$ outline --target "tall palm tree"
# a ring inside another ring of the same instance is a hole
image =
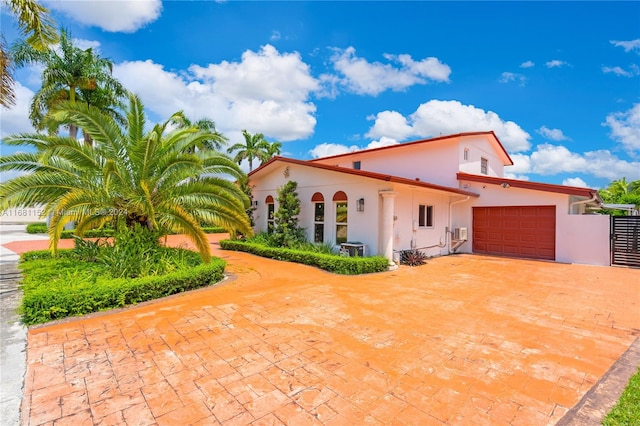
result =
[[[65,224],[77,221],[76,231],[80,236],[87,230],[117,219],[131,227],[139,224],[152,231],[184,233],[193,241],[205,262],[210,259],[209,244],[201,224],[221,226],[233,234],[237,231],[250,236],[252,231],[245,209],[250,202],[240,188],[228,178],[239,179],[245,175],[231,159],[220,153],[209,151],[192,151],[193,147],[213,136],[194,127],[186,127],[168,131],[184,114],[177,113],[145,134],[144,106],[136,95],[130,95],[128,105],[125,111],[126,125],[122,126],[111,116],[94,107],[80,103],[62,102],[53,113],[60,123],[76,123],[91,134],[96,143],[91,147],[73,138],[39,134],[21,134],[6,138],[7,144],[36,147],[36,153],[21,153],[0,157],[0,171],[16,170],[28,173],[13,179],[0,186],[0,210],[44,203],[44,215],[52,214],[49,229],[52,251],[56,251],[58,242]]]
[[[253,160],[256,159],[260,160],[266,151],[268,143],[264,138],[264,134],[258,133],[252,135],[244,129],[242,132],[245,139],[245,143],[237,143],[228,148],[228,153],[237,152],[233,160],[239,164],[244,160],[248,160],[250,171],[252,171],[253,165]]]
[[[224,147],[228,141],[227,137],[217,130],[215,123],[213,120],[207,118],[203,118],[193,122],[189,119],[186,116],[182,123],[178,123],[178,127],[189,126],[194,126],[202,131],[214,135],[209,139],[203,140],[199,146],[195,147],[199,150],[209,150],[218,151]]]
[[[95,106],[108,107],[106,100],[114,100],[125,95],[126,91],[122,84],[110,75],[114,64],[109,60],[101,57],[93,52],[91,48],[84,50],[74,45],[70,35],[66,30],[61,29],[59,49],[36,50],[24,41],[19,41],[12,47],[12,51],[16,66],[23,66],[30,63],[39,63],[45,67],[42,73],[42,86],[35,94],[30,106],[30,118],[35,128],[39,130],[47,129],[51,133],[57,131],[57,126],[54,120],[45,121],[46,113],[60,103],[66,101],[73,103],[80,100],[86,103],[90,103],[91,93],[97,91],[103,92],[97,99],[103,102]],[[76,138],[78,130],[76,123],[68,123],[70,137]]]
[[[5,0],[4,2],[8,7],[17,20],[18,24],[23,36],[27,37],[26,42],[33,48],[40,51],[44,51],[51,45],[58,41],[58,35],[52,20],[49,15],[49,10],[33,0]],[[13,74],[13,60],[5,41],[4,34],[0,34],[0,105],[8,107],[15,105],[15,98]]]
[[[263,163],[269,161],[271,158],[277,155],[280,155],[282,146],[282,142],[270,142],[272,143],[267,142],[267,144],[263,153],[262,157],[260,159],[262,164]]]

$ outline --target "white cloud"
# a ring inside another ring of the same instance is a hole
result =
[[[640,179],[640,161],[627,161],[619,158],[607,150],[588,151],[582,154],[571,152],[565,146],[546,144],[542,144],[537,146],[535,151],[529,156],[530,172],[545,175],[554,175],[562,173],[587,173],[596,177],[612,180],[617,179],[623,176],[630,180]]]
[[[537,146],[537,150],[532,153],[530,157],[532,168],[532,172],[544,175],[551,175],[563,172],[567,172],[588,171],[588,164],[585,158],[579,154],[570,152],[566,147],[547,144],[542,144]]]
[[[420,137],[436,136],[440,134],[450,134],[462,132],[483,131],[493,130],[505,146],[508,152],[516,152],[525,151],[530,148],[530,135],[513,121],[503,121],[495,112],[483,110],[472,105],[464,105],[457,101],[448,101],[432,100],[419,106],[416,112],[410,116],[410,120],[413,124],[414,133]]]
[[[558,141],[565,140],[569,140],[569,138],[563,134],[562,130],[558,129],[551,129],[543,125],[543,126],[538,129],[537,132],[538,133],[544,137],[551,140]]]
[[[519,82],[521,86],[524,86],[526,81],[526,77],[524,75],[516,73],[508,72],[503,72],[499,80],[500,83]]]
[[[354,47],[350,47],[346,49],[334,49],[335,53],[331,59],[336,70],[344,76],[340,79],[340,85],[344,87],[349,91],[357,94],[375,96],[386,90],[400,91],[417,84],[425,84],[429,81],[448,82],[451,71],[450,67],[432,56],[419,61],[414,61],[410,55],[403,54],[399,55],[384,54],[384,57],[392,63],[369,62],[365,59],[356,56]]]
[[[627,52],[635,50],[638,50],[640,53],[640,39],[634,39],[636,40],[622,41],[611,40],[610,43],[617,47],[621,47]]]
[[[366,149],[371,149],[395,145],[399,144],[399,143],[396,139],[387,137],[381,137],[379,140],[370,142],[367,146]]]
[[[282,37],[280,32],[275,30],[273,30],[271,35],[270,37],[270,41],[277,41],[281,39]]]
[[[578,177],[573,177],[575,178],[568,178],[563,180],[562,185],[576,187],[588,188],[589,186],[584,180]]]
[[[62,12],[76,21],[86,25],[98,27],[109,32],[134,32],[157,19],[160,15],[162,8],[161,0],[116,1],[108,0],[78,1],[58,1],[49,0],[44,3],[50,9]]]
[[[559,60],[555,59],[557,60],[552,60],[545,63],[546,67],[549,68],[556,68],[570,65],[567,62]]]
[[[0,106],[0,139],[7,137],[5,136],[21,133],[33,133],[35,131],[29,119],[29,108],[34,92],[24,86],[17,81],[14,88],[16,100],[16,105],[8,109]]]
[[[407,118],[395,111],[385,111],[378,113],[375,117],[375,123],[366,135],[371,138],[386,137],[403,140],[411,136],[422,138],[465,132],[482,131],[494,131],[509,152],[527,151],[530,147],[530,135],[514,122],[510,121],[504,121],[495,113],[491,111],[487,112],[472,105],[464,105],[457,101],[448,101],[432,100],[419,106],[417,110]]]
[[[360,148],[357,146],[348,146],[339,144],[329,143],[323,143],[316,146],[310,150],[310,153],[313,158],[318,158],[330,156],[343,154],[359,150]]]
[[[530,68],[535,66],[535,63],[529,60],[529,61],[524,62],[519,66],[522,68]]]
[[[100,49],[101,43],[98,41],[74,38],[72,40],[74,46],[84,50],[91,48],[95,52],[99,52],[99,47]],[[59,48],[59,45],[55,46]]]
[[[632,77],[640,75],[640,69],[636,64],[632,64],[629,71],[624,69],[619,66],[611,67],[602,67],[602,71],[606,74],[607,73],[612,73],[618,76],[628,77]]]
[[[21,176],[28,174],[29,173],[21,171],[15,170],[12,170],[8,171],[0,171],[0,183],[3,183],[18,177]]]
[[[341,144],[327,143],[323,143],[316,146],[309,152],[313,158],[318,158],[343,154],[360,150],[377,148],[400,144],[396,139],[385,137],[379,139],[381,140],[372,141],[364,147],[361,147],[354,145],[349,146]]]
[[[370,120],[376,119],[374,124],[365,136],[372,138],[386,137],[403,140],[413,133],[412,127],[407,123],[407,119],[401,113],[394,111],[382,111],[374,117],[367,117]]]
[[[218,64],[210,64],[206,67],[192,65],[187,72],[180,74],[164,70],[162,66],[151,61],[126,62],[115,66],[114,74],[127,88],[140,95],[146,108],[164,119],[174,112],[184,110],[187,115],[194,118],[208,117],[215,121],[219,130],[226,134],[246,129],[253,133],[258,132],[281,141],[307,138],[313,133],[316,122],[315,115],[316,106],[308,100],[309,94],[319,88],[319,82],[310,75],[309,68],[296,53],[279,53],[273,46],[265,45],[259,52],[245,51],[240,62],[224,61]]]
[[[505,171],[504,173],[504,177],[508,179],[513,179],[517,180],[528,181],[530,180],[528,176],[515,174]]]
[[[606,118],[606,122],[602,125],[610,127],[611,131],[610,135],[612,139],[622,144],[625,149],[630,152],[640,151],[640,102],[628,110],[623,112],[616,112],[609,114]]]
[[[514,165],[506,167],[505,171],[513,175],[531,173],[531,160],[529,156],[525,154],[519,154],[511,154],[510,156],[513,161]]]

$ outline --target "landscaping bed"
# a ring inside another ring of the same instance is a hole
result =
[[[380,256],[364,257],[347,257],[337,254],[318,252],[313,252],[288,248],[275,247],[239,240],[223,240],[219,242],[223,249],[228,250],[240,251],[250,253],[264,257],[315,266],[327,271],[339,274],[351,275],[371,273],[387,271],[389,267],[388,259]]]
[[[159,272],[147,271],[147,275],[133,278],[125,275],[114,277],[112,265],[79,255],[77,250],[59,250],[54,258],[49,251],[36,251],[23,253],[19,266],[23,275],[21,286],[24,293],[20,310],[24,324],[31,325],[125,306],[211,285],[223,279],[224,275],[225,261],[214,257],[210,263],[203,263],[198,253],[183,249],[162,248],[160,261],[167,263]]]
[[[88,238],[101,238],[114,237],[115,231],[110,228],[105,228],[86,231],[83,237]],[[27,225],[26,232],[30,234],[48,234],[48,229],[46,223],[42,222],[32,223]],[[203,231],[208,234],[223,233],[227,232],[226,230],[220,227],[202,227]],[[63,230],[60,239],[71,239],[76,235],[74,230]]]

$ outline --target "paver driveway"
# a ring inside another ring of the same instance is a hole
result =
[[[125,310],[29,329],[26,383],[22,408],[23,424],[130,424],[184,425],[189,424],[391,424],[538,425],[553,424],[587,392],[634,340],[640,329],[640,271],[466,255],[437,258],[420,267],[357,277],[336,276],[310,267],[269,260],[242,253],[220,251],[211,236],[214,254],[226,259],[232,278],[220,285]]]

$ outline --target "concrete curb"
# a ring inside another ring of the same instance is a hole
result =
[[[580,402],[565,414],[555,425],[560,426],[600,425],[603,419],[618,401],[630,378],[637,370],[640,365],[640,337],[638,337],[627,350],[583,397]]]

